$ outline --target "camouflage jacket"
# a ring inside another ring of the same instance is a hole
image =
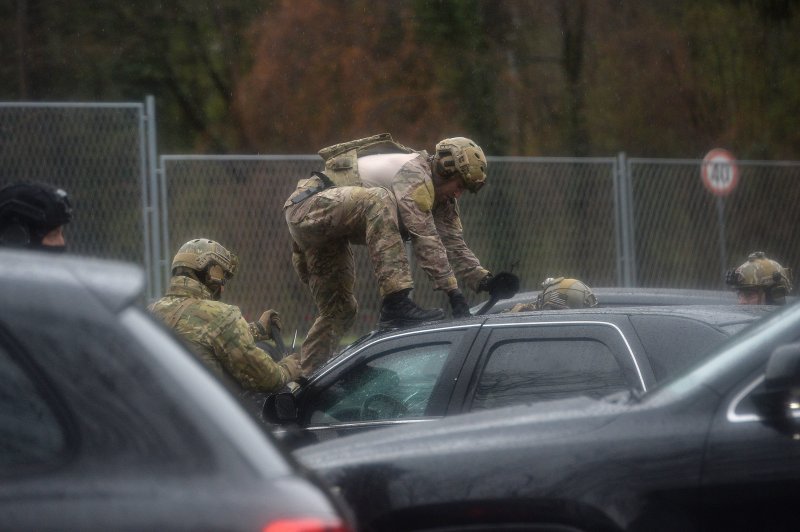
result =
[[[448,290],[457,288],[457,277],[468,287],[476,291],[479,283],[490,272],[481,266],[480,262],[464,241],[462,224],[459,216],[457,200],[434,205],[434,189],[430,165],[426,152],[420,152],[417,156],[405,163],[389,182],[383,183],[381,179],[374,180],[368,175],[360,175],[364,186],[384,186],[392,191],[397,201],[399,220],[404,230],[409,235],[417,262],[432,280],[435,289]]]
[[[255,345],[255,341],[265,338],[260,335],[255,339],[252,332],[259,332],[256,324],[248,324],[237,307],[212,300],[210,291],[198,281],[184,276],[173,276],[166,295],[147,309],[173,329],[202,361],[224,380],[233,381],[245,390],[261,392],[276,392],[289,381],[289,372],[282,365],[275,363],[269,355]]]

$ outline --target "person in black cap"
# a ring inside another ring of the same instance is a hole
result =
[[[0,247],[10,247],[34,249],[49,251],[65,251],[66,245],[63,228],[72,218],[72,209],[67,193],[62,189],[44,183],[28,182],[19,182],[3,187],[0,191]]]

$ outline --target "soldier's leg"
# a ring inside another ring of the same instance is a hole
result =
[[[304,372],[327,360],[337,350],[339,341],[355,319],[356,305],[353,293],[354,266],[350,247],[344,254],[339,241],[367,244],[380,290],[384,300],[381,315],[382,326],[400,326],[444,317],[440,309],[427,311],[416,306],[407,296],[413,285],[408,260],[397,223],[397,209],[393,195],[383,188],[339,187],[323,191],[286,210],[286,217],[290,232],[305,259],[309,277],[309,284],[320,312],[303,346],[301,358]],[[338,258],[347,258],[346,262],[331,264]]]
[[[408,259],[400,234],[397,218],[397,209],[394,196],[384,188],[337,187],[323,191],[286,210],[286,216],[290,231],[295,241],[303,250],[324,245],[332,239],[347,238],[352,244],[367,244],[375,275],[382,296],[413,287]]]
[[[393,194],[382,188],[372,188],[353,195],[364,200],[354,203],[353,226],[357,219],[364,227],[355,234],[363,235],[371,257],[375,276],[378,282],[383,299],[379,324],[379,328],[404,327],[432,320],[443,319],[444,313],[439,309],[424,309],[419,307],[408,297],[413,285],[409,264],[398,226],[396,201]]]
[[[301,348],[301,366],[304,374],[308,375],[317,367],[325,363],[336,351],[342,337],[353,323],[357,310],[357,303],[353,294],[354,276],[354,262],[348,239],[359,228],[353,226],[349,207],[351,190],[361,187],[339,187],[322,191],[299,204],[286,208],[286,220],[293,239],[293,263],[298,274],[309,287],[317,307],[318,314]]]
[[[375,277],[382,297],[392,293],[413,288],[413,283],[407,253],[400,234],[397,216],[397,206],[393,194],[383,188],[363,188],[353,191],[351,198],[348,224],[358,228],[356,232],[363,240],[356,242],[367,245]]]
[[[339,239],[324,246],[312,248],[306,251],[309,286],[318,309],[318,314],[301,348],[301,365],[304,375],[308,375],[315,369],[329,360],[337,350],[342,337],[353,324],[357,311],[357,303],[353,292],[355,275],[352,251],[346,239]]]

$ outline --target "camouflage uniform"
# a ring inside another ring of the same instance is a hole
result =
[[[323,185],[317,176],[300,181],[296,190],[284,205],[286,218],[293,241],[293,264],[301,279],[309,286],[320,312],[301,349],[301,363],[304,374],[308,374],[334,354],[343,335],[356,318],[357,304],[353,292],[355,276],[351,244],[367,244],[382,297],[414,286],[401,234],[410,239],[418,262],[433,282],[435,289],[448,291],[458,288],[457,275],[474,290],[488,274],[465,243],[456,201],[434,205],[434,189],[431,166],[426,152],[416,152],[395,144],[398,148],[391,154],[406,153],[408,159],[395,174],[384,176],[356,175],[356,185],[327,188],[297,203],[292,199],[302,197],[306,190]],[[335,164],[328,161],[326,172],[335,173]]]
[[[151,312],[176,331],[203,362],[225,381],[237,383],[243,390],[262,392],[276,392],[291,380],[290,373],[282,363],[275,363],[269,355],[255,345],[256,341],[268,339],[268,334],[262,334],[256,324],[247,324],[237,307],[213,300],[209,289],[197,280],[184,276],[173,276],[166,295],[148,308]]]

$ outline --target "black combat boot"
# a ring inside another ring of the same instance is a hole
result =
[[[411,326],[424,322],[438,320],[444,318],[444,313],[442,309],[424,309],[416,305],[408,296],[410,289],[405,289],[388,295],[384,298],[381,310],[379,324],[379,329],[398,328]]]

